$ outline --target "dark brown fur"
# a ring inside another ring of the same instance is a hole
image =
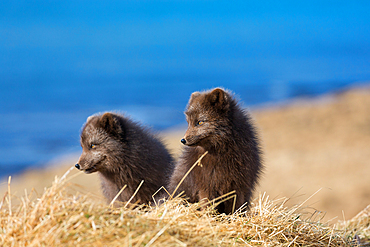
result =
[[[98,172],[100,176],[103,193],[109,203],[116,196],[123,186],[127,184],[127,188],[121,193],[117,200],[124,202],[129,200],[139,185],[142,180],[144,180],[143,184],[136,195],[131,202],[147,203],[152,200],[152,195],[162,186],[166,186],[171,172],[172,158],[160,140],[152,135],[149,131],[138,124],[121,115],[112,113],[106,113],[102,115],[96,115],[89,117],[85,125],[81,134],[81,144],[83,151],[76,167],[86,173]]]
[[[186,146],[176,165],[175,169],[170,182],[170,191],[172,192],[176,187],[185,174],[205,151],[209,152],[201,161],[202,166],[196,166],[180,186],[177,193],[184,191],[190,202],[198,202],[204,199],[212,200],[232,191],[236,191],[236,210],[245,203],[249,206],[252,194],[261,173],[262,166],[261,161],[261,153],[255,129],[251,123],[251,119],[247,112],[241,108],[231,94],[219,88],[214,89],[214,90],[202,93],[196,92],[192,94],[185,114],[188,122],[188,128],[182,141]],[[233,205],[233,200],[228,200],[217,207],[219,212],[232,213]]]

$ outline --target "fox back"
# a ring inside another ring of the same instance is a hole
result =
[[[202,93],[196,92],[192,94],[185,113],[188,124],[188,128],[181,142],[186,145],[177,163],[170,182],[170,189],[172,193],[185,174],[205,151],[209,152],[201,161],[202,166],[196,166],[180,186],[177,192],[184,191],[190,202],[197,202],[203,200],[213,200],[230,192],[235,191],[236,197],[235,209],[240,208],[244,203],[248,208],[252,194],[262,171],[261,152],[255,128],[247,111],[241,108],[231,93],[219,88]],[[232,199],[220,204],[217,208],[220,213],[232,213],[234,204]]]

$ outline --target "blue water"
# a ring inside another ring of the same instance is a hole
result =
[[[101,111],[118,110],[157,130],[161,130],[185,123],[183,112],[191,92],[221,86],[232,90],[241,98],[245,105],[254,106],[268,102],[273,104],[296,97],[315,96],[353,86],[359,81],[370,81],[370,1],[364,1],[236,1],[92,1],[14,1],[0,1],[0,176],[10,175],[31,167],[39,166],[54,158],[67,153],[80,151],[79,142],[80,129],[88,116]]]

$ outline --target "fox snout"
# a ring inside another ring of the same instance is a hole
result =
[[[189,146],[195,143],[191,143],[193,142],[188,138],[185,137],[181,139],[180,142],[185,145]]]
[[[187,146],[191,146],[198,145],[196,144],[200,141],[199,140],[198,136],[186,136],[184,137],[179,141],[183,144]]]
[[[181,140],[179,141],[183,144],[188,146],[193,145],[196,141],[197,143],[197,138],[195,134],[192,129],[193,128],[188,128],[185,134]]]
[[[193,128],[194,127],[189,126],[186,132],[183,137],[180,141],[183,144],[187,146],[193,146],[198,143],[201,138],[200,136],[199,129],[198,131]]]
[[[182,139],[179,141],[183,144],[187,146],[202,146],[206,144],[205,139],[206,138],[209,136],[210,132],[208,129],[202,128],[193,129],[195,128],[189,128],[186,132]]]
[[[89,155],[85,153],[82,153],[82,154],[78,161],[75,165],[75,168],[86,173],[92,173],[96,171],[98,167],[96,166],[100,163],[99,162],[95,160]],[[100,159],[99,161],[101,161]]]

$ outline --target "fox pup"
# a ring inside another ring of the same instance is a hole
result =
[[[240,107],[236,99],[228,92],[220,88],[217,88],[210,91],[202,92],[194,92],[191,96],[185,113],[188,124],[188,128],[185,135],[181,141],[185,146],[172,175],[169,188],[172,193],[186,173],[203,153],[208,152],[201,162],[202,166],[197,166],[192,170],[179,187],[177,193],[184,191],[190,202],[198,202],[204,200],[212,200],[235,190],[236,197],[235,210],[245,204],[248,208],[253,191],[261,174],[263,166],[261,160],[261,152],[258,139],[255,128],[247,111]],[[234,205],[234,199],[230,199],[217,206],[218,213],[232,213]]]
[[[152,199],[152,195],[162,186],[166,186],[172,171],[172,157],[158,138],[153,135],[145,128],[125,117],[121,115],[107,112],[101,115],[94,115],[89,117],[83,128],[81,135],[81,144],[83,151],[75,167],[80,170],[89,173],[97,172],[100,176],[103,193],[109,203],[116,196],[123,186],[128,185],[116,200],[124,202],[129,200],[143,179],[144,182],[131,202],[149,203]]]

